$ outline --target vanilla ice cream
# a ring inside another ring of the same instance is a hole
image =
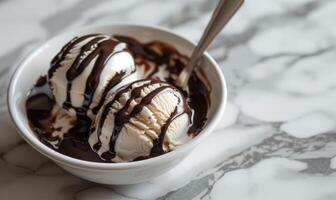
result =
[[[65,45],[52,61],[51,66],[48,72],[48,77],[56,103],[67,111],[70,115],[87,116],[92,119],[103,104],[106,95],[108,91],[113,92],[120,86],[131,82],[137,79],[135,71],[135,64],[132,56],[127,48],[126,44],[118,41],[106,35],[100,34],[93,34],[75,38]]]
[[[179,90],[165,82],[145,79],[145,80],[136,81],[111,94],[99,112],[93,124],[92,132],[89,138],[89,143],[93,150],[104,160],[116,162],[125,162],[143,158],[153,157],[172,150],[189,141],[193,137],[188,135],[188,131],[190,124],[190,109],[184,97]]]
[[[101,34],[91,34],[77,37],[68,42],[53,59],[47,74],[40,77],[27,95],[26,109],[30,127],[38,136],[42,142],[58,152],[74,158],[95,162],[124,162],[135,161],[155,157],[170,152],[191,140],[202,130],[207,121],[207,115],[210,104],[210,95],[211,87],[207,87],[207,78],[203,79],[204,74],[197,70],[192,74],[186,91],[181,91],[173,86],[177,77],[188,61],[188,57],[181,53],[171,45],[158,41],[140,42],[135,38],[119,35],[110,36]]]

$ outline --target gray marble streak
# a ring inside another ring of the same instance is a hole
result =
[[[333,134],[319,136],[301,140],[294,138],[283,133],[279,133],[271,137],[266,139],[260,143],[245,150],[227,160],[222,163],[217,165],[214,171],[220,174],[215,177],[212,173],[206,176],[196,180],[191,181],[189,184],[176,191],[170,193],[165,196],[161,197],[161,199],[180,199],[186,194],[192,195],[193,197],[202,193],[201,200],[211,193],[213,185],[227,173],[238,169],[249,168],[262,160],[272,157],[283,157],[301,161],[308,164],[308,168],[302,171],[304,173],[319,174],[323,174],[327,175],[335,172],[335,170],[329,167],[331,157],[325,158],[300,159],[298,154],[305,152],[312,152],[324,154],[325,146],[329,143],[336,144],[336,136]]]
[[[166,199],[247,199],[269,199],[267,190],[277,199],[336,199],[336,174],[333,165],[336,153],[336,128],[333,124],[336,114],[334,107],[336,83],[331,75],[336,60],[332,60],[327,56],[335,52],[336,32],[326,23],[322,23],[322,15],[312,16],[317,12],[328,7],[336,8],[336,4],[330,0],[315,1],[311,0],[273,0],[247,0],[240,12],[209,48],[209,52],[219,63],[228,83],[229,104],[222,122],[212,135],[191,153],[189,157],[172,171],[142,184],[127,186],[104,186],[84,181],[66,173],[50,161],[35,151],[19,138],[10,124],[7,114],[0,116],[0,199],[45,199]],[[88,0],[64,1],[49,0],[42,3],[45,8],[57,7],[57,12],[23,16],[12,16],[9,9],[5,16],[13,20],[21,17],[23,22],[35,25],[37,37],[20,36],[25,39],[19,45],[14,42],[17,38],[9,38],[8,45],[15,44],[15,48],[7,51],[5,46],[1,46],[0,61],[0,111],[6,114],[5,101],[8,78],[21,58],[44,40],[62,31],[80,26],[118,22],[151,24],[170,28],[180,34],[196,41],[200,37],[216,1],[198,0],[177,1],[141,0],[124,1],[120,0],[110,1],[105,0],[93,1]],[[10,3],[17,5],[22,9],[29,4],[22,0],[10,1],[0,1],[0,11]],[[299,84],[308,80],[316,86],[313,92]],[[286,185],[298,188],[291,196],[287,196],[289,189]],[[197,156],[202,152],[209,157],[202,161]],[[0,24],[4,23],[3,28],[11,28],[0,18]],[[156,16],[155,21],[148,17],[148,13]],[[317,190],[321,183],[325,186],[323,190]],[[307,135],[304,131],[308,128],[313,131]],[[307,191],[301,192],[300,187],[306,187]],[[31,3],[42,4],[39,0],[35,0]],[[336,16],[332,13],[326,13],[331,18]],[[42,189],[46,194],[38,195]],[[307,73],[312,74],[309,80]]]

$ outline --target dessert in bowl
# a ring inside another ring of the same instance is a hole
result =
[[[128,184],[140,182],[161,174],[170,169],[183,159],[190,151],[210,133],[222,114],[226,101],[226,90],[224,78],[215,62],[209,55],[205,54],[200,66],[193,74],[186,89],[178,88],[174,83],[179,73],[188,61],[188,57],[195,45],[187,40],[166,30],[150,27],[131,25],[109,25],[111,26],[90,27],[64,33],[48,41],[23,61],[13,76],[8,93],[9,110],[14,121],[24,139],[40,152],[53,160],[59,165],[71,173],[91,181],[108,184]]]

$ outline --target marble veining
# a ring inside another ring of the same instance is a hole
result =
[[[331,200],[336,199],[336,111],[335,46],[336,30],[334,20],[336,16],[336,2],[331,0],[314,1],[310,0],[246,0],[245,5],[211,46],[208,51],[219,63],[228,81],[229,101],[223,118],[216,129],[207,140],[202,142],[184,161],[172,170],[156,178],[140,184],[124,186],[105,186],[84,181],[67,173],[45,157],[35,151],[19,137],[10,121],[6,108],[6,91],[9,78],[20,59],[48,38],[62,31],[86,25],[110,23],[138,23],[166,27],[195,41],[199,39],[217,1],[201,0],[173,0],[169,1],[155,0],[101,0],[97,1],[85,0],[35,0],[31,1],[19,0],[0,0],[0,113],[0,199],[76,199],[80,200],[95,199],[120,199],[124,200],[143,199],[229,199],[233,200],[250,199],[262,200],[277,199]]]

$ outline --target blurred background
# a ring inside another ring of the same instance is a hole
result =
[[[95,25],[110,23],[132,23],[152,25],[168,28],[194,41],[198,41],[211,13],[217,2],[216,0],[172,0],[168,1],[158,0],[99,0],[95,1],[87,0],[1,0],[0,5],[0,23],[1,27],[0,38],[0,75],[5,75],[7,71],[13,70],[12,64],[19,60],[21,55],[29,51],[45,40],[62,31],[82,26]],[[329,0],[271,0],[247,0],[242,8],[213,44],[209,50],[218,62],[222,63],[229,53],[238,49],[240,52],[239,56],[245,58],[234,64],[236,69],[252,65],[260,59],[267,59],[285,55],[292,56],[293,59],[320,52],[332,47],[336,33],[336,28],[334,22],[336,2]],[[1,93],[4,93],[7,79],[1,79]],[[227,62],[224,70],[228,68],[233,64]]]

